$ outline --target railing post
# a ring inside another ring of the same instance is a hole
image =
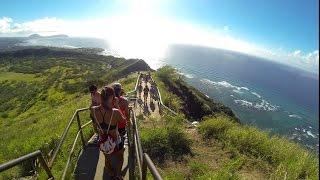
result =
[[[44,159],[43,154],[42,156],[42,152],[41,154],[38,158],[41,165],[43,167],[47,174],[49,178],[53,178],[54,179],[53,175],[52,175],[51,171],[48,166],[48,165]]]
[[[76,113],[77,122],[80,133],[80,135],[82,143],[83,149],[86,147],[86,142],[85,142],[82,130],[80,121],[79,112]]]
[[[129,158],[130,156],[129,161],[129,178],[130,180],[134,180],[135,178],[135,156],[134,149],[135,149],[134,145],[135,145],[133,133],[133,122],[131,122],[129,127],[129,131],[128,132],[130,133],[128,137],[129,137]],[[129,114],[133,115],[132,113]]]
[[[145,157],[145,155],[143,155],[142,168],[142,180],[146,180],[147,178],[147,163]]]

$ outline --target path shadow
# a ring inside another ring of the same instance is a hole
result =
[[[96,171],[96,169],[99,159],[99,155],[100,151],[98,147],[95,145],[89,145],[81,154],[77,163],[76,168],[74,173],[75,175],[75,179],[78,180],[87,180],[94,179]]]

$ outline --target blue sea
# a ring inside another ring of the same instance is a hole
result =
[[[168,50],[162,62],[173,66],[183,74],[185,75],[187,81],[214,100],[221,102],[231,108],[242,123],[253,125],[264,130],[268,131],[272,134],[280,134],[292,140],[300,143],[311,149],[318,151],[319,147],[319,80],[318,75],[260,58],[240,53],[224,50],[204,47],[185,45],[173,45]]]
[[[242,123],[252,125],[271,133],[282,135],[311,149],[318,153],[319,145],[319,80],[318,75],[260,58],[232,51],[189,45],[170,45],[162,59],[146,59],[146,62],[157,67],[168,64],[174,67],[182,74],[189,83],[211,98],[215,101],[220,102],[231,108]],[[117,55],[116,50],[111,50],[107,43],[98,39],[82,38],[44,38],[36,40],[25,40],[16,45],[39,45],[65,47],[98,47],[106,49],[106,54]]]

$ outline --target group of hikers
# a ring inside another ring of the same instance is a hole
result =
[[[124,144],[126,137],[126,128],[130,121],[129,102],[124,96],[125,93],[120,83],[115,83],[111,86],[106,86],[99,92],[96,85],[91,85],[89,89],[91,96],[90,116],[93,122],[94,129],[97,134],[95,141],[99,146],[100,150],[104,153],[105,157],[105,170],[109,176],[113,179],[122,179],[122,173],[121,173],[124,157],[124,152],[125,148]],[[157,91],[155,82],[152,79],[150,73],[146,74],[141,74],[139,82],[138,90],[139,94],[139,98],[143,90],[144,94],[144,102],[146,104],[149,90],[152,97],[152,99],[156,99]],[[145,86],[143,89],[141,80],[145,81]],[[146,83],[150,82],[151,85],[150,90]]]
[[[141,74],[141,79],[146,82],[144,88],[142,85],[142,81],[139,81],[138,89],[139,97],[140,98],[142,91],[143,93],[143,94],[144,102],[143,100],[145,107],[147,104],[147,99],[150,92],[150,99],[152,104],[153,100],[157,101],[158,99],[158,92],[156,83],[152,79],[150,73],[146,74]],[[147,84],[149,81],[150,85],[151,83],[150,90]]]
[[[95,140],[99,145],[100,149],[105,155],[105,169],[108,175],[113,179],[122,179],[121,171],[123,163],[124,145],[126,130],[127,123],[129,123],[129,103],[127,99],[123,96],[124,92],[120,83],[115,83],[111,86],[105,86],[99,93],[96,85],[91,85],[89,88],[91,96],[91,111],[90,115],[93,122],[93,126],[98,135]]]

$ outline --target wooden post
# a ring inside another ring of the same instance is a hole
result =
[[[147,163],[145,157],[146,156],[143,156],[142,167],[142,180],[146,180],[147,178]]]
[[[53,175],[52,175],[51,171],[48,166],[46,162],[43,157],[42,152],[41,154],[38,158],[40,163],[46,172],[48,176],[48,178],[54,179]]]
[[[78,126],[80,133],[81,140],[82,142],[82,146],[84,150],[86,146],[86,142],[85,142],[82,130],[80,120],[79,114],[78,111],[76,115],[77,119]]]
[[[135,147],[134,146],[135,144],[133,134],[133,127],[132,129],[133,125],[131,120],[128,132],[128,139],[129,151],[128,153],[129,157],[128,161],[129,169],[129,180],[134,180],[135,178],[135,155],[134,151]],[[130,113],[130,118],[131,116],[134,113]],[[132,111],[132,109],[129,110]]]

